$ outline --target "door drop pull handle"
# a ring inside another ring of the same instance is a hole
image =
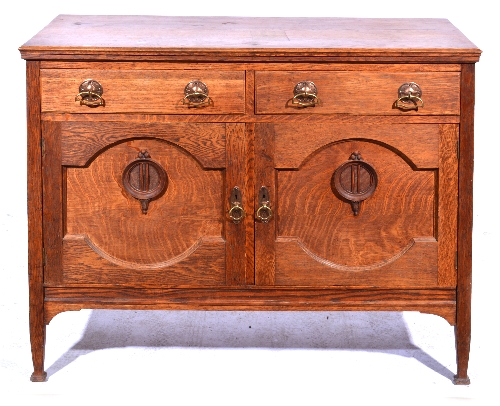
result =
[[[257,219],[264,223],[268,223],[273,214],[272,210],[270,206],[270,202],[268,189],[263,185],[259,191],[258,199],[259,205],[255,215]]]
[[[241,220],[245,217],[245,212],[242,206],[242,194],[240,189],[236,185],[232,190],[230,200],[230,208],[228,212],[228,217],[232,220],[234,224],[239,224]]]

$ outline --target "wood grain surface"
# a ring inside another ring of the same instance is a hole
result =
[[[457,115],[460,111],[460,100],[458,90],[460,86],[460,72],[411,72],[402,68],[399,73],[381,72],[319,72],[315,71],[307,72],[288,71],[270,72],[256,72],[256,114],[331,114],[335,113],[350,114],[379,115]],[[401,85],[410,82],[416,82],[422,90],[422,98],[425,104],[423,108],[417,110],[402,110],[394,107],[394,103],[398,98],[398,90]],[[296,84],[302,81],[312,81],[316,85],[321,103],[313,107],[296,107],[290,103],[294,95],[293,91]]]
[[[133,57],[137,59],[141,57],[169,59],[189,58],[194,59],[204,56],[225,59],[239,57],[251,58],[284,56],[289,59],[294,56],[310,57],[335,56],[345,59],[369,57],[386,61],[392,57],[421,62],[432,58],[436,61],[465,61],[476,62],[481,52],[457,29],[446,19],[413,19],[410,25],[406,19],[313,18],[196,17],[130,16],[90,16],[60,15],[39,33],[20,48],[22,58],[37,58],[42,52],[46,59],[63,59],[69,57],[95,59],[107,59]]]
[[[273,125],[267,124],[259,124],[255,126],[255,187],[254,191],[255,201],[255,213],[258,209],[259,205],[257,197],[262,186],[267,188],[269,195],[269,206],[275,215],[266,223],[255,220],[255,281],[256,285],[274,285],[275,281],[275,249],[277,208],[276,181],[274,166],[275,140],[273,129]]]
[[[285,123],[273,126],[276,139],[275,167],[281,169],[297,169],[310,159],[314,159],[313,154],[334,143],[349,139],[366,140],[381,144],[392,150],[404,159],[412,166],[421,169],[439,168],[439,125],[419,125],[412,126],[401,124],[385,124],[356,122],[348,124],[332,123],[318,125],[312,121],[308,124],[289,124]]]
[[[63,243],[63,283],[95,284],[109,284],[132,285],[139,280],[144,284],[152,286],[199,285],[222,285],[226,282],[225,267],[225,241],[220,237],[201,237],[190,247],[179,255],[162,262],[144,264],[125,260],[112,256],[98,246],[86,235],[72,235],[65,236]],[[151,249],[156,247],[146,246],[148,240],[143,243],[144,250]]]
[[[246,155],[245,124],[227,124],[227,168],[225,172],[225,195],[226,197],[224,206],[225,214],[225,240],[227,245],[226,262],[226,283],[229,285],[246,285],[246,229],[247,225],[252,223],[252,213],[245,210],[246,215],[239,223],[235,223],[227,217],[231,208],[229,196],[231,196],[234,187],[238,187],[242,194],[242,208],[248,207],[247,201],[246,168]]]
[[[372,63],[367,64],[359,63],[354,64],[350,63],[321,63],[311,60],[308,62],[297,63],[285,62],[277,63],[269,62],[264,64],[250,61],[242,63],[232,62],[231,63],[219,62],[192,61],[188,62],[181,61],[171,62],[166,61],[160,62],[144,62],[132,61],[128,62],[118,61],[114,62],[84,61],[40,61],[41,69],[75,69],[106,70],[110,68],[114,70],[214,70],[228,70],[247,71],[247,75],[249,71],[287,71],[291,70],[298,71],[369,71],[374,72],[378,71],[398,73],[402,71],[411,72],[461,72],[461,65],[449,63],[443,64],[407,63],[403,64],[397,63],[386,63],[382,64]]]
[[[226,137],[224,124],[173,124],[175,125],[148,123],[137,124],[117,122],[104,122],[97,125],[93,122],[61,122],[62,138],[62,164],[68,166],[86,166],[93,157],[100,151],[114,144],[128,139],[141,138],[152,138],[167,141],[180,147],[190,154],[200,163],[203,168],[224,168],[226,164]]]
[[[255,176],[255,125],[251,123],[246,125],[246,181],[247,181],[245,193],[247,197],[245,209],[247,214],[246,229],[246,285],[255,285],[255,226],[254,213],[256,212],[257,208],[255,204],[256,200],[255,189],[256,191]]]
[[[225,114],[244,113],[245,93],[245,71],[149,70],[93,70],[85,69],[79,70],[50,69],[41,71],[42,99],[42,112],[64,112],[94,114],[130,112],[168,114]],[[74,100],[79,91],[79,86],[86,79],[92,79],[98,81],[103,88],[103,96],[106,106],[94,108],[82,105]],[[212,105],[196,108],[190,108],[182,102],[185,95],[184,90],[187,84],[194,80],[201,80],[208,86],[208,95],[213,101]]]
[[[27,194],[28,216],[28,264],[29,286],[29,317],[31,352],[34,371],[31,376],[31,380],[37,382],[45,381],[47,375],[44,369],[45,348],[46,332],[44,320],[44,292],[43,285],[44,281],[43,220],[42,154],[42,143],[40,113],[40,75],[39,62],[28,62],[26,66],[27,112]]]
[[[471,335],[471,307],[472,273],[472,237],[473,215],[473,178],[474,156],[474,139],[475,65],[465,63],[462,67],[461,102],[460,149],[459,169],[458,220],[457,233],[458,237],[457,272],[457,323],[456,327],[457,373],[454,383],[461,384],[470,384],[467,373],[469,358]]]
[[[64,187],[61,187],[65,170],[62,166],[61,161],[61,134],[60,123],[54,122],[42,122],[42,134],[44,142],[44,154],[42,159],[43,171],[43,194],[44,234],[43,242],[44,246],[46,263],[44,269],[44,283],[58,283],[62,282],[62,239],[65,233],[64,226],[64,215],[63,206],[65,203],[63,198],[64,192]]]
[[[456,262],[457,248],[458,186],[458,136],[459,128],[455,125],[442,125],[440,128],[440,145],[439,149],[440,161],[438,180],[439,187],[438,194],[439,198],[437,218],[437,236],[439,240],[439,264],[438,285],[451,287],[456,286],[457,280]]]
[[[454,289],[367,289],[334,287],[336,288],[291,288],[255,287],[237,288],[233,287],[169,289],[135,288],[104,286],[98,287],[85,286],[81,287],[62,288],[56,287],[46,289],[46,324],[58,313],[67,310],[79,310],[83,308],[139,309],[220,310],[265,310],[296,311],[319,310],[323,311],[346,310],[376,311],[387,310],[397,311],[410,310],[436,314],[444,318],[451,324],[455,324],[455,303],[456,293]]]
[[[119,143],[99,154],[87,168],[67,168],[67,202],[66,225],[68,235],[87,235],[91,242],[110,257],[138,266],[159,264],[180,256],[189,249],[202,237],[222,237],[222,193],[223,181],[221,171],[204,171],[192,156],[174,145],[159,140],[141,139]],[[168,185],[165,194],[150,203],[147,215],[142,214],[140,203],[123,189],[122,174],[126,166],[135,159],[140,150],[147,150],[154,161],[161,165],[167,173]],[[202,273],[206,263],[202,261],[184,272]],[[94,265],[89,265],[97,280],[104,277],[98,274],[107,272]],[[222,264],[218,272],[224,270],[224,250],[221,250]],[[68,262],[65,262],[63,274],[68,278]],[[196,279],[196,275],[192,275],[191,279]],[[87,273],[89,279],[92,273]]]
[[[372,142],[347,140],[327,146],[318,151],[303,164],[299,170],[283,170],[277,172],[278,205],[279,209],[278,236],[299,238],[308,249],[319,257],[337,264],[357,268],[388,261],[404,249],[414,237],[430,237],[434,240],[434,215],[436,200],[434,171],[416,171],[390,149]],[[378,176],[378,184],[373,196],[362,202],[359,216],[354,216],[350,204],[342,200],[332,191],[331,178],[336,169],[349,158],[353,151],[359,151],[364,159],[374,167]],[[306,272],[306,268],[292,265],[285,266],[286,255],[282,255],[281,267],[275,272]],[[311,276],[311,284],[315,277],[313,272]],[[335,284],[334,273],[331,284]]]
[[[381,116],[347,115],[342,114],[336,115],[306,115],[302,114],[292,115],[257,115],[248,113],[243,115],[202,115],[198,114],[182,115],[125,114],[103,114],[99,115],[93,114],[49,113],[43,113],[41,118],[46,121],[99,122],[114,122],[118,121],[130,123],[134,122],[141,123],[212,123],[216,122],[223,123],[306,123],[310,124],[317,123],[329,123],[362,124],[368,125],[379,124],[447,124],[460,122],[459,116]]]
[[[406,247],[392,257],[363,267],[347,266],[326,260],[312,252],[299,238],[278,237],[275,245],[276,249],[276,268],[275,285],[280,286],[337,286],[342,285],[351,286],[390,287],[436,287],[438,265],[438,245],[436,240],[430,237],[412,239]]]

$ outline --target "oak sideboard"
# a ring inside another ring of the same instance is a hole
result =
[[[44,381],[45,327],[59,312],[84,309],[298,310],[417,311],[439,315],[456,327],[457,371],[455,384],[468,384],[471,311],[472,200],[474,101],[474,67],[482,52],[445,19],[274,18],[61,15],[19,49],[27,64],[29,271],[31,345],[34,368],[31,381]]]

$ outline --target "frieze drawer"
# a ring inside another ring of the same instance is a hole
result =
[[[89,113],[95,114],[104,113],[124,113],[187,114],[244,114],[245,76],[244,71],[170,70],[138,70],[118,69],[116,65],[104,70],[70,69],[41,69],[42,98],[41,105],[42,112]],[[87,84],[90,80],[95,83]]]
[[[460,115],[460,99],[457,91],[460,87],[460,72],[410,72],[401,68],[397,71],[377,72],[360,70],[356,71],[284,71],[256,72],[256,114],[346,114],[371,115]],[[420,89],[420,101],[415,99],[415,103],[403,98],[397,107],[396,103],[401,96],[398,91],[406,83],[416,83]],[[307,108],[307,92],[316,93],[317,100],[310,96],[310,103],[314,103],[314,108]],[[312,82],[314,86],[313,90],[306,85],[302,87],[302,98],[297,84]]]

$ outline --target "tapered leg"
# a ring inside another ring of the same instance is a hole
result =
[[[28,252],[30,331],[32,355],[34,370],[30,380],[38,382],[44,381],[46,377],[44,370],[45,329],[44,316],[43,257],[42,198],[42,178],[41,172],[42,162],[40,115],[40,63],[36,61],[27,61],[27,104],[28,154],[27,158],[28,190]]]
[[[31,376],[30,380],[33,382],[45,382],[47,374],[44,370],[45,344],[46,330],[43,314],[43,306],[30,306],[30,333],[32,357],[34,371]]]
[[[455,328],[456,350],[457,356],[457,373],[454,377],[454,383],[458,385],[470,385],[470,380],[467,374],[470,346],[470,323],[469,325],[469,329],[462,327],[462,329],[457,325]]]
[[[471,297],[472,275],[472,235],[473,209],[472,188],[473,184],[474,132],[474,64],[462,64],[461,71],[461,115],[459,153],[459,198],[458,203],[459,213],[458,217],[457,276],[457,301],[456,328],[457,374],[454,380],[455,384],[469,384],[470,381],[467,374],[471,334]]]

